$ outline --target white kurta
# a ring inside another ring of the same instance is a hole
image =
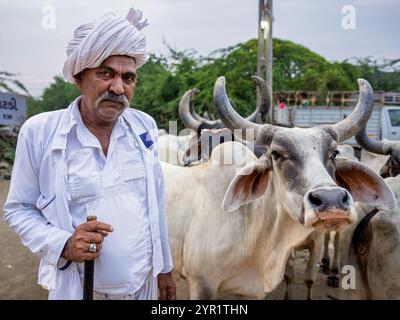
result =
[[[58,268],[58,264],[62,250],[67,240],[74,231],[74,225],[68,202],[67,148],[68,134],[76,123],[73,117],[73,106],[81,98],[77,98],[67,109],[39,114],[27,120],[21,129],[18,140],[14,165],[9,194],[4,206],[5,214],[4,218],[8,223],[21,238],[22,242],[33,252],[41,257],[38,278],[38,283],[49,290],[49,299],[82,299],[82,283],[77,264],[73,263],[63,271]],[[152,249],[151,258],[152,276],[156,277],[159,273],[165,273],[172,270],[172,260],[168,240],[165,215],[165,202],[163,179],[157,148],[158,133],[155,121],[149,116],[142,112],[128,108],[121,116],[130,128],[133,137],[138,143],[143,162],[147,192],[147,206]]]
[[[68,134],[66,153],[67,163],[67,181],[68,203],[74,228],[86,221],[87,215],[96,215],[98,220],[109,224],[113,227],[114,231],[108,235],[102,245],[102,252],[99,258],[95,260],[95,266],[94,287],[95,291],[112,295],[128,295],[137,292],[143,285],[151,269],[151,260],[152,250],[147,201],[147,191],[143,161],[139,147],[139,142],[135,140],[123,118],[119,118],[112,131],[107,157],[104,154],[98,139],[84,126],[77,104],[72,107],[73,120],[76,124]],[[78,264],[78,271],[83,281],[83,264]]]

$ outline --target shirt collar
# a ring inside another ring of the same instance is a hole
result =
[[[76,131],[78,140],[84,147],[88,147],[101,148],[100,142],[98,140],[88,129],[83,122],[81,114],[79,108],[79,101],[72,106],[72,120],[76,125]],[[117,139],[125,135],[126,131],[126,125],[123,120],[121,116],[117,120],[114,127],[112,132],[111,139]]]
[[[77,126],[79,121],[81,122],[82,128],[88,130],[84,125],[82,119],[79,109],[79,104],[81,100],[81,95],[72,102],[63,114],[60,120],[60,123],[55,133],[52,145],[52,150],[62,149],[66,149],[67,136],[74,126]],[[130,121],[123,116],[126,114],[126,109],[123,114],[119,117],[115,126],[115,137],[118,138],[124,136],[129,128],[125,122]],[[98,147],[99,144],[95,146]]]

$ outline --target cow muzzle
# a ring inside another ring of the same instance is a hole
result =
[[[350,194],[347,190],[336,186],[324,187],[314,189],[307,192],[304,198],[304,222],[305,226],[314,228],[321,231],[338,231],[344,226],[353,223],[355,220],[355,215],[354,202]]]

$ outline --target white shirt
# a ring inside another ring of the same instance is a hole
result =
[[[85,222],[88,215],[96,215],[98,220],[113,225],[114,231],[105,238],[100,257],[95,260],[95,266],[94,287],[97,292],[115,295],[125,295],[134,293],[140,289],[151,269],[151,261],[152,251],[147,202],[147,193],[143,161],[138,143],[132,135],[129,127],[121,117],[117,121],[111,134],[107,157],[105,157],[98,139],[87,129],[82,120],[77,104],[72,107],[72,115],[76,123],[68,134],[66,153],[67,163],[67,180],[68,204],[74,228]],[[83,264],[78,264],[78,269],[83,280]]]
[[[67,159],[66,154],[68,134],[76,123],[73,116],[73,108],[79,101],[79,97],[66,109],[38,114],[28,119],[21,128],[18,139],[12,177],[8,197],[4,206],[5,214],[4,219],[20,237],[22,242],[33,252],[41,257],[38,275],[38,283],[49,290],[49,299],[82,299],[82,283],[77,264],[73,262],[64,271],[57,267],[62,250],[67,240],[74,233],[74,223],[69,208],[67,186]],[[140,111],[129,108],[121,115],[130,128],[132,135],[138,143],[144,166],[147,191],[147,204],[152,246],[152,274],[154,278],[160,273],[165,273],[172,270],[172,259],[168,242],[168,235],[165,214],[165,200],[163,176],[160,164],[157,146],[158,134],[156,123],[150,116]],[[141,141],[141,136],[150,138]]]

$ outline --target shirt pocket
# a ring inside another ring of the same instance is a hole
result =
[[[69,154],[67,162],[68,172],[67,184],[68,184],[69,199],[77,203],[86,201],[90,199],[98,198],[101,189],[100,182],[100,174],[96,158],[95,151],[91,148],[87,148],[74,151]]]
[[[133,138],[125,144],[123,148],[118,148],[118,159],[120,170],[121,177],[123,182],[128,182],[130,181],[143,179],[145,176],[145,170],[141,152],[140,152],[139,148]]]
[[[48,197],[42,194],[40,194],[36,202],[36,208],[41,211],[43,215],[47,220],[49,222],[54,225],[58,224],[57,223],[56,212],[55,204],[56,194],[53,194],[49,196]]]
[[[88,200],[93,199],[98,197],[100,192],[100,176],[96,174],[97,175],[93,175],[85,177],[74,176],[69,178],[68,183],[69,190],[70,196],[72,201],[79,202],[83,202]]]
[[[130,164],[125,164],[121,169],[121,174],[123,181],[127,182],[128,181],[141,179],[145,177],[145,170],[143,165],[139,163],[134,163]]]

